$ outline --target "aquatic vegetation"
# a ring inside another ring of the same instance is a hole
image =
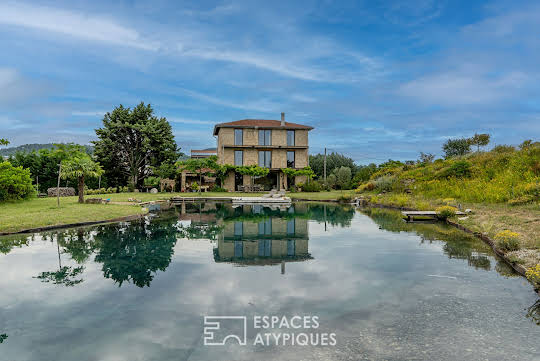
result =
[[[509,230],[505,230],[497,233],[494,237],[497,243],[497,247],[503,250],[508,251],[515,251],[520,249],[519,233],[513,232]]]

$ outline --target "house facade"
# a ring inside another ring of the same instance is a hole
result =
[[[233,171],[228,174],[223,185],[229,191],[241,190],[243,187],[258,183],[264,190],[275,189],[281,190],[286,189],[293,184],[303,183],[307,180],[305,176],[287,177],[281,169],[286,168],[301,169],[309,165],[308,151],[309,147],[309,132],[313,127],[294,123],[286,122],[284,113],[281,113],[281,120],[253,119],[246,119],[230,122],[217,124],[214,128],[214,134],[217,138],[217,154],[219,163],[240,166],[247,166],[256,165],[270,169],[268,176],[253,179],[249,176],[239,174]]]

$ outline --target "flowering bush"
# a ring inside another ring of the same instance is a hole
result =
[[[519,234],[515,232],[509,230],[505,230],[496,234],[494,238],[497,242],[497,246],[501,249],[507,251],[514,251],[519,250],[520,246],[519,239]]]
[[[450,217],[451,217],[455,216],[457,209],[453,207],[449,206],[443,206],[436,208],[437,217],[444,220]]]
[[[537,266],[531,268],[526,271],[526,276],[532,283],[536,285],[540,285],[540,264],[535,265]]]

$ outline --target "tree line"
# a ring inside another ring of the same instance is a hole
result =
[[[89,154],[88,147],[72,144],[55,144],[54,149],[42,149],[30,152],[17,152],[1,163],[2,173],[0,180],[0,200],[28,198],[36,193],[32,183],[39,184],[40,191],[57,186],[60,178],[65,181],[76,181],[79,195],[79,201],[83,202],[84,188],[89,185],[94,187],[98,185],[128,186],[131,191],[142,186],[145,178],[152,174],[165,178],[174,176],[176,172],[175,164],[180,154],[170,125],[165,118],[156,117],[150,104],[146,105],[142,102],[132,109],[120,106],[104,115],[102,127],[95,130],[98,140],[93,142],[94,150],[93,154]],[[0,138],[0,145],[9,145],[8,141]]]

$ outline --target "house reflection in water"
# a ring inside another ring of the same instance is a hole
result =
[[[281,264],[283,273],[285,262],[301,261],[311,259],[308,248],[309,237],[308,226],[308,221],[307,217],[301,217],[302,209],[306,205],[293,205],[286,209],[280,210],[267,208],[260,205],[249,205],[236,208],[234,217],[224,220],[223,231],[218,238],[218,244],[214,251],[214,261],[219,262],[230,262],[240,265],[274,265]],[[303,213],[307,212],[305,208]]]
[[[214,249],[214,262],[227,262],[242,266],[255,265],[281,265],[282,274],[285,270],[285,262],[301,261],[311,259],[308,247],[309,234],[308,229],[310,210],[308,204],[297,204],[281,208],[266,207],[261,205],[245,205],[233,208],[230,203],[187,203],[177,204],[178,219],[182,222],[176,226],[181,237],[192,239],[209,239],[217,243]]]

